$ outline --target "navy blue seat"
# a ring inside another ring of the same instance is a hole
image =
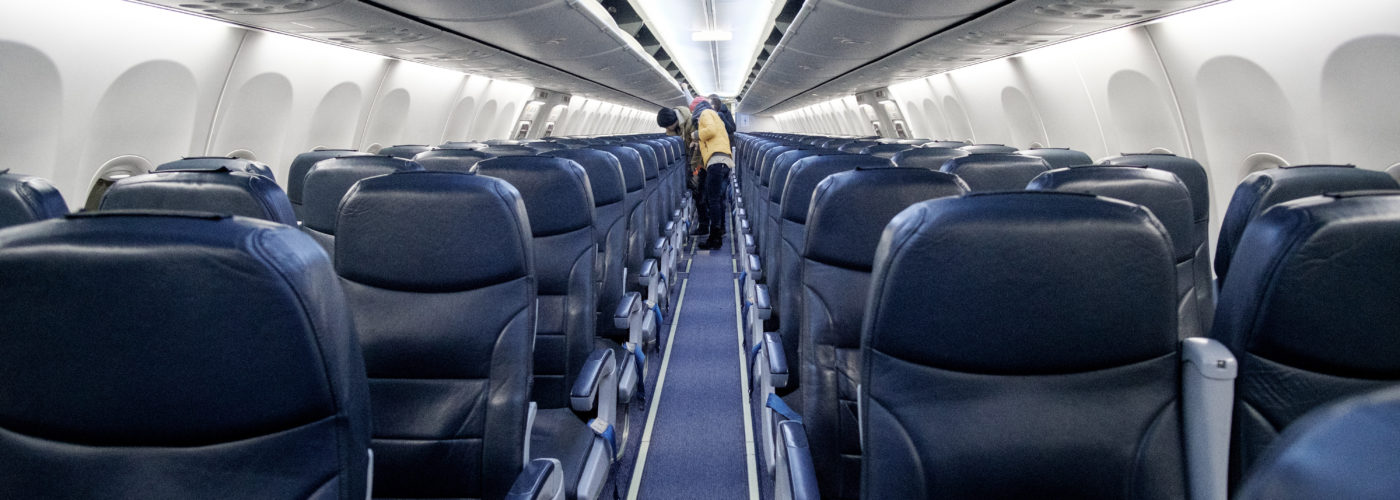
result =
[[[623,442],[629,428],[625,408],[634,395],[643,374],[638,369],[638,350],[644,348],[644,329],[651,311],[644,307],[641,294],[636,291],[629,292],[626,287],[627,215],[626,184],[620,161],[608,152],[592,149],[561,149],[540,155],[572,160],[586,171],[594,205],[593,226],[597,249],[593,275],[595,280],[596,320],[595,332],[599,337],[598,346],[613,349],[618,365],[620,416],[623,420],[616,423]],[[655,322],[653,317],[650,322],[654,331]]]
[[[625,284],[627,290],[643,292],[644,296],[650,296],[649,290],[658,285],[657,262],[653,261],[648,264],[647,253],[648,243],[645,239],[645,171],[640,154],[633,148],[616,145],[595,145],[588,148],[607,152],[617,158],[623,174],[626,191],[625,195],[626,245],[624,268],[626,272]],[[655,339],[647,338],[648,343]]]
[[[1235,485],[1285,428],[1306,412],[1330,401],[1400,382],[1400,296],[1400,191],[1385,191],[1316,196],[1276,205],[1248,224],[1237,247],[1231,277],[1222,286],[1212,334],[1240,358],[1231,451],[1231,479]]]
[[[1197,252],[1193,260],[1196,270],[1194,287],[1197,298],[1197,309],[1201,314],[1201,331],[1208,331],[1213,322],[1216,287],[1211,267],[1209,228],[1211,195],[1207,174],[1203,166],[1193,159],[1165,153],[1138,153],[1109,158],[1103,161],[1103,165],[1118,165],[1141,166],[1170,172],[1183,182],[1191,195],[1195,230],[1193,241]]]
[[[365,499],[369,473],[371,420],[363,361],[342,292],[328,259],[315,242],[293,227],[252,219],[212,214],[180,215],[125,212],[95,212],[0,230],[0,324],[0,364],[6,374],[0,400],[0,498],[306,498]]]
[[[368,155],[352,149],[323,149],[299,154],[293,159],[289,167],[286,192],[298,221],[304,220],[303,207],[304,181],[307,174],[316,163],[323,160],[344,156]]]
[[[228,157],[187,157],[180,160],[168,162],[157,166],[154,171],[159,172],[170,171],[213,170],[221,167],[233,172],[242,172],[265,177],[275,183],[276,179],[274,173],[269,166],[260,162],[240,158]]]
[[[496,157],[496,155],[481,150],[438,148],[422,152],[412,157],[413,161],[417,162],[427,170],[469,173],[476,163],[483,160]]]
[[[973,192],[1021,190],[1038,175],[1050,169],[1048,163],[1039,158],[1006,153],[975,153],[968,156],[949,159],[941,166],[941,171],[957,175],[965,181]]]
[[[1400,455],[1400,386],[1351,398],[1310,412],[1290,428],[1273,447],[1273,451],[1260,462],[1237,497],[1242,500],[1298,500],[1328,498],[1343,498],[1351,500],[1391,500],[1400,495]]]
[[[1090,165],[1094,163],[1093,161],[1086,153],[1079,151],[1066,148],[1033,148],[1017,151],[1018,154],[1037,157],[1045,160],[1052,169],[1066,168],[1078,166]]]
[[[339,206],[344,196],[356,182],[362,179],[402,171],[423,170],[422,166],[412,161],[388,156],[358,155],[332,158],[318,162],[305,174],[302,216],[302,229],[320,243],[329,255],[334,256],[334,240]]]
[[[898,214],[886,229],[877,249],[862,337],[861,431],[864,436],[861,498],[1094,498],[1181,499],[1186,493],[1179,382],[1182,363],[1177,340],[1173,259],[1168,235],[1144,207],[1074,192],[985,193],[921,202]]]
[[[16,225],[62,216],[68,213],[68,207],[59,191],[48,181],[42,178],[9,173],[9,169],[2,169],[0,173],[0,229]]]
[[[547,152],[568,149],[568,146],[554,142],[539,140],[532,140],[523,144],[539,152]]]
[[[490,146],[486,143],[473,141],[448,141],[436,146],[440,149],[480,149],[488,147]]]
[[[224,166],[192,166],[185,170],[166,170],[120,179],[103,194],[98,210],[157,210],[214,212],[256,218],[296,226],[295,214],[285,193],[272,179],[259,175],[230,170]]]
[[[537,154],[539,151],[532,147],[520,144],[492,144],[487,147],[477,149],[480,151],[497,156],[529,156]]]
[[[895,154],[891,159],[894,165],[903,168],[921,168],[938,171],[947,160],[968,156],[968,152],[953,148],[935,147],[921,147],[901,151]]]
[[[883,143],[869,146],[860,151],[860,154],[872,155],[880,158],[889,159],[899,152],[915,148],[915,144],[903,143]]]
[[[1223,287],[1239,242],[1249,223],[1274,205],[1295,199],[1327,193],[1360,190],[1400,188],[1395,180],[1383,172],[1356,168],[1351,165],[1300,165],[1265,170],[1249,174],[1237,187],[1226,210],[1217,241],[1214,267],[1217,278]]]
[[[966,144],[968,145],[956,146],[956,147],[971,154],[1009,154],[1014,153],[1018,150],[1013,147],[1000,144]]]
[[[826,498],[859,498],[860,452],[856,387],[861,381],[860,338],[874,257],[883,229],[895,215],[909,206],[928,199],[966,194],[966,185],[954,175],[925,169],[891,168],[861,168],[829,176],[817,185],[806,221],[806,240],[802,251],[800,328],[802,416],[819,487]]]
[[[620,145],[636,150],[642,160],[645,182],[643,204],[644,221],[641,236],[646,245],[646,258],[653,260],[658,264],[658,287],[652,287],[645,298],[665,312],[669,307],[669,294],[671,278],[674,274],[674,264],[668,238],[664,231],[667,218],[662,196],[665,192],[662,187],[662,179],[656,150],[652,145],[641,142],[624,142]]]
[[[374,417],[375,498],[504,498],[530,457],[524,455],[527,442],[534,332],[535,281],[529,224],[518,191],[499,179],[456,172],[406,171],[360,180],[345,197],[339,213],[335,265],[356,325],[365,360]]]
[[[880,144],[879,142],[872,140],[859,140],[855,141],[847,142],[836,148],[841,152],[853,154],[858,154],[866,148]],[[815,142],[803,144],[810,146],[816,146]]]
[[[562,463],[569,498],[596,499],[606,479],[615,450],[601,437],[594,434],[576,412],[596,412],[598,419],[610,426],[616,422],[616,363],[612,349],[595,349],[595,281],[593,277],[596,248],[594,232],[594,203],[587,173],[582,166],[568,159],[538,156],[505,156],[478,162],[474,173],[502,179],[518,189],[524,202],[532,233],[537,283],[537,317],[534,353],[533,400],[541,407],[536,417],[530,448],[540,456],[557,457]]]
[[[767,171],[768,183],[766,194],[766,206],[763,210],[761,223],[763,227],[758,244],[758,252],[761,265],[756,269],[749,269],[750,274],[761,275],[766,285],[765,290],[757,292],[765,294],[769,291],[783,291],[782,274],[776,271],[781,268],[781,229],[782,211],[781,207],[789,172],[793,165],[804,158],[823,155],[842,154],[819,149],[797,149],[780,154],[774,158],[772,168]],[[781,301],[774,300],[771,304],[771,309],[767,312],[768,318],[763,326],[754,324],[751,332],[756,342],[764,331],[775,331],[781,323],[782,309]]]
[[[920,147],[929,148],[959,148],[970,145],[969,143],[964,141],[950,140],[931,140],[931,141],[921,144]]]
[[[377,154],[405,159],[414,159],[417,154],[434,149],[430,146],[426,145],[394,145],[387,147],[381,148]]]
[[[1073,168],[1061,168],[1042,173],[1029,183],[1026,189],[1078,192],[1118,199],[1141,205],[1150,210],[1166,230],[1171,239],[1177,278],[1177,302],[1179,338],[1206,336],[1195,290],[1196,255],[1195,234],[1191,197],[1185,185],[1171,172],[1143,167],[1115,166],[1083,166]]]

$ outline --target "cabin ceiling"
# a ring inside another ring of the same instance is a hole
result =
[[[947,0],[915,2],[900,0],[775,0],[759,2],[732,0],[365,0],[133,0],[242,25],[327,42],[392,57],[645,109],[685,104],[687,96],[677,83],[694,76],[700,92],[739,93],[741,113],[775,114],[1008,55],[1223,0]],[[733,40],[692,43],[695,31],[734,31]]]

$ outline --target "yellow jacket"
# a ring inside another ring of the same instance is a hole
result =
[[[697,133],[702,161],[699,167],[703,168],[708,165],[712,154],[721,153],[732,156],[726,127],[722,119],[717,112],[711,109],[703,109],[700,113],[698,120],[698,128]]]

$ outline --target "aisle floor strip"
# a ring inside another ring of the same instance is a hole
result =
[[[667,369],[670,362],[676,329],[679,324],[689,279],[683,279],[683,283],[675,306],[671,327],[668,334],[665,351],[660,368],[639,450],[637,460],[633,472],[627,495],[627,500],[635,500],[639,490],[647,457],[658,408],[664,387]]]
[[[740,301],[740,286],[739,279],[734,279],[734,285],[735,321],[739,351],[740,381],[740,394],[742,401],[743,421],[746,459],[747,481],[750,500],[759,500],[759,492],[754,434],[750,417],[752,414],[748,390],[750,386],[749,381],[747,353],[744,343],[743,310]]]

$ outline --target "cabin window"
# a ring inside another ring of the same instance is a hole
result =
[[[543,137],[552,137],[552,133],[555,126],[555,122],[548,122],[545,126],[544,132],[543,133]]]
[[[519,125],[518,129],[514,137],[516,139],[522,139],[526,138],[529,132],[530,128],[530,121],[522,121]]]
[[[871,125],[874,131],[874,135],[883,137],[883,132],[882,134],[880,125],[878,121],[871,121]]]
[[[893,122],[893,124],[897,138],[901,139],[905,139],[909,137],[904,123],[901,119]]]
[[[90,211],[97,210],[105,193],[109,187],[119,180],[135,175],[139,175],[149,172],[153,167],[150,161],[142,157],[134,155],[123,155],[107,161],[99,168],[92,181],[89,193],[86,199],[83,210]]]

